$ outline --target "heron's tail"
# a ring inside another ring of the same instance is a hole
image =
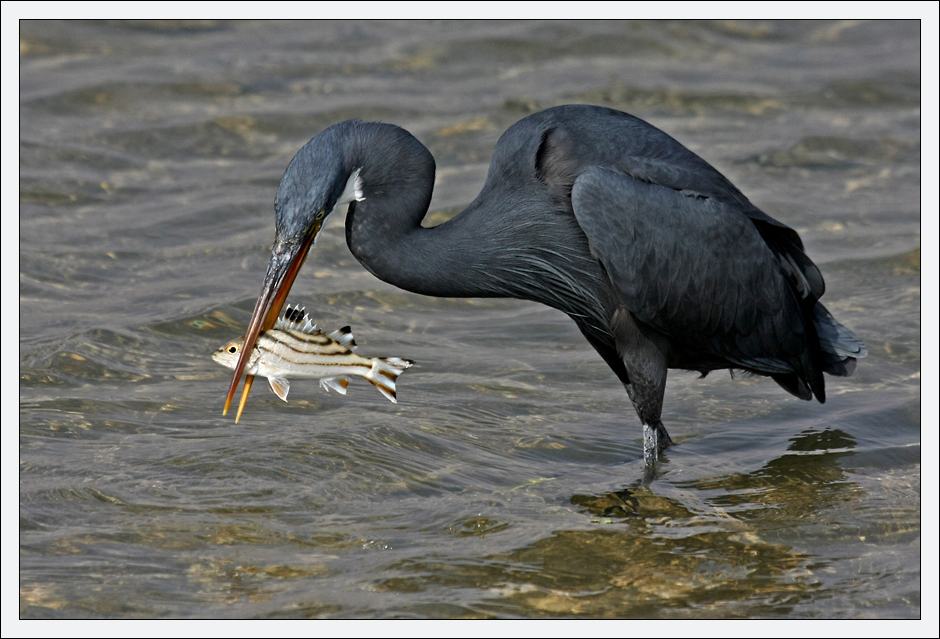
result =
[[[864,344],[857,335],[836,321],[824,306],[817,302],[813,312],[813,321],[819,340],[822,370],[827,373],[838,376],[850,376],[855,368],[857,359],[867,356],[867,350]]]
[[[820,403],[825,403],[825,384],[822,373],[826,373],[837,376],[849,376],[854,371],[857,359],[867,356],[867,349],[859,337],[836,321],[821,303],[815,302],[812,313],[813,328],[817,334],[819,350],[808,350],[803,353],[799,364],[794,372],[784,373],[774,373],[770,376],[784,389],[803,400],[810,400],[815,396]]]

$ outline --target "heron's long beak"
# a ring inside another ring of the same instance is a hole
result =
[[[227,414],[231,404],[240,379],[260,333],[274,325],[299,271],[320,228],[318,223],[311,234],[300,244],[275,244],[259,297],[250,320],[243,347],[239,355],[223,409],[223,415]],[[236,417],[236,424],[243,411],[254,376],[247,375]]]

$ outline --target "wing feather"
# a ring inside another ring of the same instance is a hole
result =
[[[736,202],[701,195],[699,191],[679,190],[640,179],[625,173],[594,167],[579,175],[571,192],[576,219],[587,236],[593,253],[606,269],[623,305],[640,321],[664,333],[686,351],[716,355],[742,367],[769,373],[801,372],[807,337],[798,297],[774,251],[762,237],[750,212],[743,212]],[[820,287],[816,281],[803,284],[804,291]]]

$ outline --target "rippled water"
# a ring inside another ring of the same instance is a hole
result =
[[[22,22],[20,37],[20,394],[19,465],[20,614],[25,617],[697,617],[909,618],[921,615],[920,33],[917,22],[677,23]],[[768,380],[670,372],[664,420],[675,440],[655,480],[644,484],[640,425],[617,379],[564,315],[522,301],[433,299],[402,292],[375,279],[349,254],[339,220],[326,228],[291,295],[328,328],[351,324],[364,353],[409,357],[419,363],[401,377],[397,406],[357,379],[345,398],[298,380],[286,405],[258,382],[240,424],[220,413],[230,374],[209,360],[213,349],[244,332],[273,242],[273,198],[282,172],[300,145],[328,125],[350,117],[395,122],[414,133],[436,155],[438,174],[429,224],[445,219],[474,199],[499,133],[534,110],[565,103],[595,103],[626,110],[665,130],[720,169],[762,209],[797,229],[827,280],[826,306],[866,341],[870,354],[850,379],[829,378],[827,404],[800,402]]]

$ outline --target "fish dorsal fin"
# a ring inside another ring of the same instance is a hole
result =
[[[294,330],[309,334],[316,332],[318,330],[316,324],[314,324],[305,310],[305,307],[287,305],[286,309],[283,315],[279,317],[273,328],[280,330]]]
[[[338,342],[349,350],[355,350],[357,346],[349,326],[345,326],[330,333],[328,337]]]
[[[286,402],[290,386],[289,380],[283,378],[269,377],[268,380],[271,390],[281,399]]]

